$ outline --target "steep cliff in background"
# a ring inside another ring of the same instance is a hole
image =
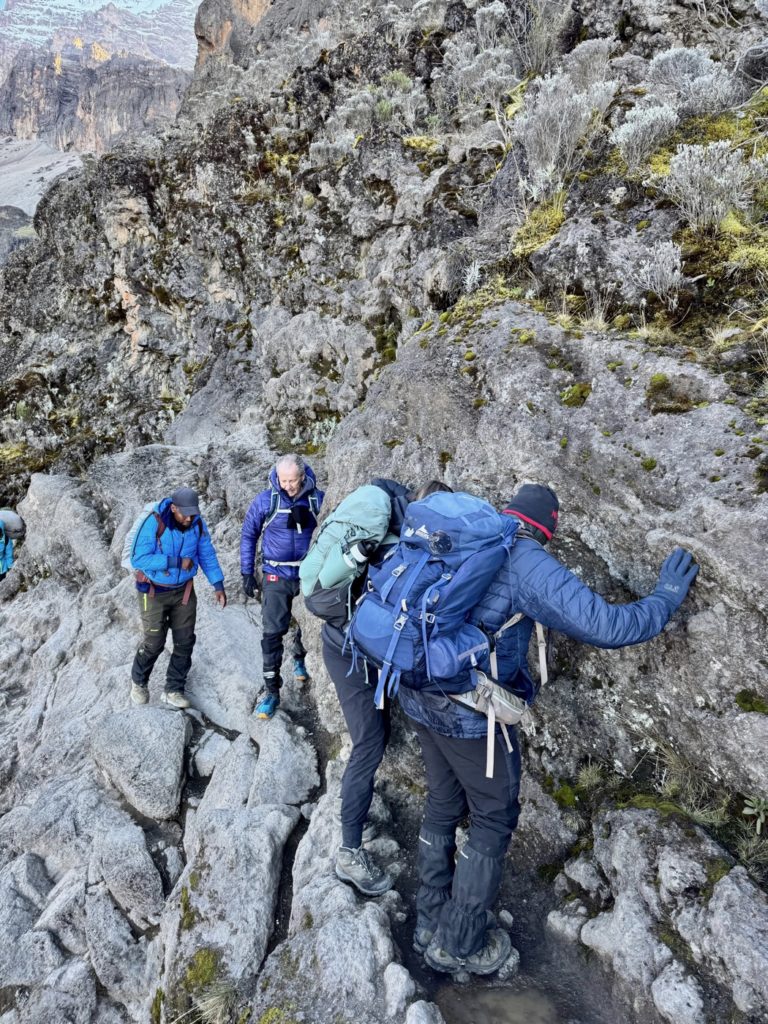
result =
[[[200,488],[228,578],[237,580],[237,542],[244,509],[278,451],[297,447],[309,456],[334,501],[376,472],[414,481],[433,474],[499,502],[524,478],[552,483],[563,503],[556,553],[612,601],[648,592],[664,553],[682,542],[703,566],[692,597],[662,636],[642,648],[605,653],[555,639],[556,680],[538,703],[538,732],[525,743],[524,809],[503,891],[526,978],[570,993],[560,1014],[590,1024],[618,1021],[764,1022],[768,995],[767,842],[744,811],[744,798],[768,799],[765,533],[768,425],[765,283],[767,242],[765,17],[757,7],[713,11],[676,5],[418,3],[414,6],[277,3],[262,17],[209,0],[197,16],[202,60],[177,124],[160,138],[134,140],[53,186],[34,217],[39,240],[9,258],[1,283],[0,459],[31,528],[19,567],[0,587],[6,708],[3,717],[0,925],[11,940],[0,968],[10,1024],[80,1010],[82,1021],[170,1020],[218,993],[222,1019],[275,1021],[438,1021],[433,982],[409,956],[407,931],[421,785],[413,738],[402,721],[382,771],[378,857],[404,861],[399,891],[376,903],[360,901],[332,875],[342,728],[335,697],[316,654],[317,625],[305,621],[315,679],[308,694],[288,686],[284,713],[266,726],[249,718],[258,687],[258,612],[237,603],[222,614],[201,603],[189,722],[157,709],[124,710],[136,626],[130,585],[116,565],[122,537],[142,502],[184,480]],[[24,916],[5,911],[23,898]]]
[[[74,47],[56,59],[47,51],[22,51],[17,54],[0,91],[0,132],[21,139],[40,139],[60,150],[72,149],[100,153],[106,151],[125,134],[159,127],[175,118],[190,76],[180,69],[130,56],[95,61]]]
[[[6,0],[0,15],[0,77],[4,77],[18,50],[44,48],[53,53],[59,52],[76,40],[85,50],[94,45],[108,54],[129,54],[184,68],[192,68],[197,48],[191,31],[198,3],[194,0],[120,0],[108,4],[101,0]]]

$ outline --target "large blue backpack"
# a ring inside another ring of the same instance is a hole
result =
[[[382,707],[385,688],[390,696],[395,694],[400,684],[417,689],[429,689],[450,693],[461,693],[473,687],[473,669],[489,667],[490,641],[481,629],[466,622],[471,611],[484,595],[514,543],[518,520],[500,515],[487,502],[466,493],[438,492],[408,506],[398,545],[379,567],[369,568],[367,588],[357,606],[348,631],[348,640],[354,656],[359,654],[380,669],[375,701]]]

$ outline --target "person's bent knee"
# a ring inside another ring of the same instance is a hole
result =
[[[165,646],[165,636],[154,637],[143,638],[137,652],[140,656],[151,657],[155,657],[162,653]]]
[[[196,635],[194,630],[189,629],[172,631],[174,650],[180,650],[184,649],[191,650],[194,646],[196,642]]]
[[[471,818],[470,825],[468,844],[479,853],[487,857],[501,857],[505,855],[516,823],[512,824],[498,822],[488,823]]]

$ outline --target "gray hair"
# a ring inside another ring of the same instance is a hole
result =
[[[281,468],[295,468],[303,478],[306,474],[306,466],[304,460],[300,455],[294,453],[290,453],[282,456],[278,459],[275,465],[276,472],[279,473]]]

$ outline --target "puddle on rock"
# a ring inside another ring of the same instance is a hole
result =
[[[572,1018],[562,1016],[551,999],[537,990],[515,991],[508,988],[488,989],[448,985],[439,989],[434,997],[447,1024],[571,1024]]]

